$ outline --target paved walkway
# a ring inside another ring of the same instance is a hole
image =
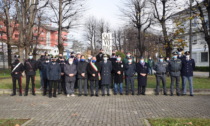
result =
[[[194,118],[210,118],[210,96],[204,95],[200,95],[192,97],[188,96],[155,96],[151,95],[143,96],[122,96],[116,95],[118,96],[92,97],[88,96],[88,97],[83,96],[79,97],[77,96],[68,98],[62,95],[61,95],[56,98],[50,98],[39,95],[35,96],[30,95],[26,97],[22,96],[23,97],[17,96],[12,97],[8,95],[2,95],[0,98],[0,118],[20,118],[24,119],[28,118],[32,119],[27,126],[144,126],[144,119],[151,118],[176,117],[175,118],[187,117]]]

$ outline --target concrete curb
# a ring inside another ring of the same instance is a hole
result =
[[[33,118],[27,121],[23,124],[20,126],[27,126],[33,119]]]
[[[197,95],[210,95],[210,89],[194,89],[194,94]],[[0,94],[12,94],[12,89],[0,89]],[[146,94],[149,95],[154,95],[155,93],[155,89],[151,88],[147,88],[146,90]],[[36,94],[41,94],[44,92],[38,89],[36,90]],[[112,95],[114,94],[113,90],[110,90],[110,94]],[[163,92],[161,88],[160,91],[160,95],[163,95]],[[78,94],[78,89],[76,89],[75,92],[75,94]],[[167,93],[170,94],[170,89],[167,89]],[[18,88],[16,92],[17,94],[18,96]],[[99,90],[99,94],[101,94],[101,90]],[[189,90],[187,90],[187,94],[189,94]],[[29,95],[31,92],[31,90],[29,90]],[[125,94],[125,88],[123,93]],[[137,93],[137,90],[135,90],[135,93]],[[24,94],[24,89],[23,92]],[[175,92],[174,94],[176,94]]]

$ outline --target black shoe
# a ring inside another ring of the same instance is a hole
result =
[[[22,94],[19,94],[19,96],[22,96]]]
[[[114,93],[114,95],[117,95],[117,93]]]
[[[193,97],[195,95],[191,94],[189,95]]]
[[[79,95],[79,97],[83,95],[79,94],[78,97]]]
[[[179,92],[177,95],[178,96],[180,96]]]
[[[91,97],[95,95],[91,94]]]
[[[28,94],[24,94],[24,96],[28,96]]]
[[[98,94],[94,95],[97,97],[98,97]]]
[[[156,96],[160,94],[159,93],[155,93]]]
[[[134,93],[131,94],[134,95]]]
[[[9,95],[11,96],[15,96],[17,94],[12,93],[14,94]]]
[[[140,95],[140,93],[136,94],[139,95]]]
[[[182,94],[182,96],[186,96],[186,94]]]
[[[49,95],[49,98],[52,98],[52,95]]]
[[[107,94],[107,96],[110,96],[110,94]]]
[[[126,95],[129,95],[129,93],[126,93]]]
[[[88,96],[86,93],[85,96]]]
[[[34,93],[31,95],[36,96],[36,94]]]
[[[170,94],[170,96],[173,96],[173,94]]]
[[[43,96],[46,96],[46,93],[43,93]]]
[[[120,93],[120,95],[123,95],[123,93]]]
[[[102,96],[105,96],[105,94],[102,94]]]
[[[142,95],[147,95],[144,93],[142,93]]]
[[[58,97],[55,95],[53,95],[53,97]]]
[[[167,96],[167,93],[164,93],[165,96]]]

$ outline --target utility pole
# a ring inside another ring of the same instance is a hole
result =
[[[190,4],[190,24],[189,37],[189,45],[190,57],[192,57],[192,17],[191,19],[192,13],[192,4],[193,0],[189,0]]]

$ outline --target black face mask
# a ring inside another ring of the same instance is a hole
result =
[[[63,57],[61,56],[58,57],[61,59],[63,59]]]
[[[44,55],[41,55],[41,58],[44,58]]]

